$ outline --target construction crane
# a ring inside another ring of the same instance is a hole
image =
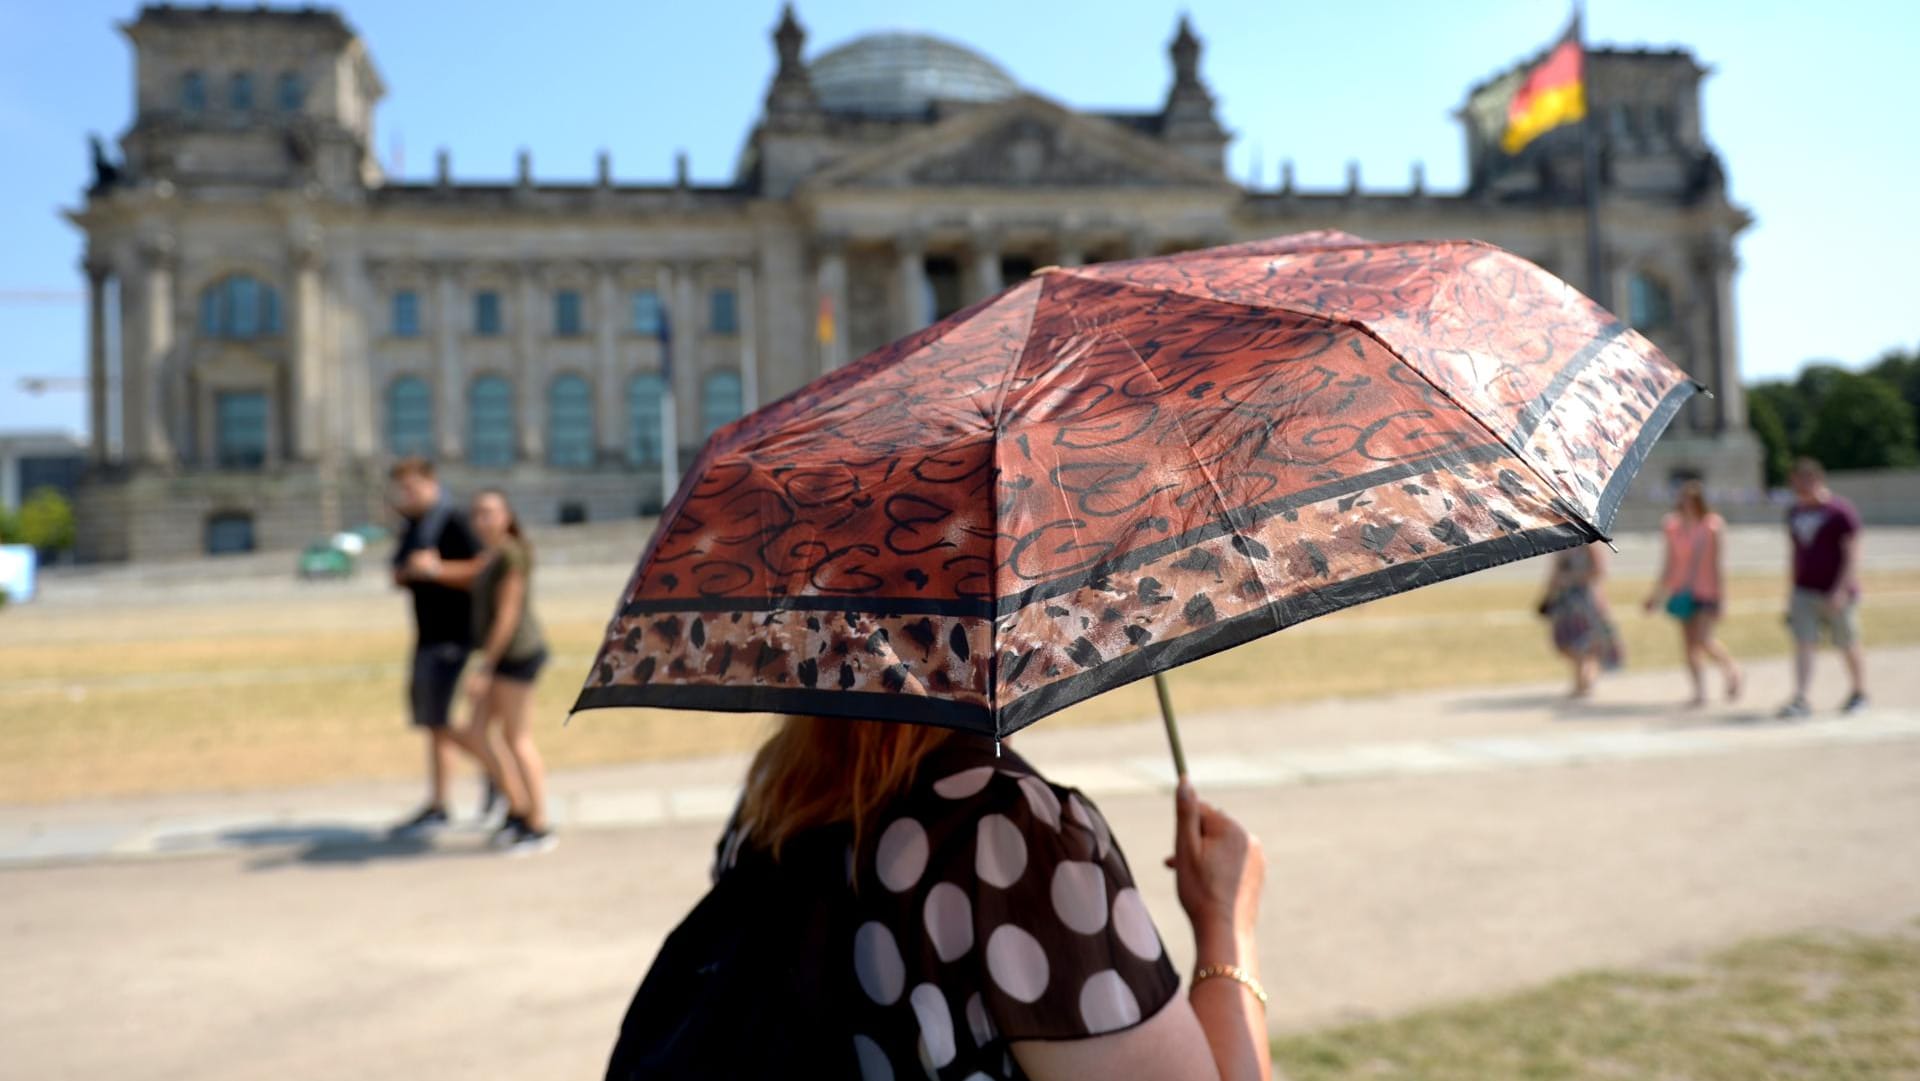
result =
[[[81,377],[51,376],[24,376],[18,382],[18,388],[26,394],[41,395],[51,392],[83,392],[88,389],[89,381]]]

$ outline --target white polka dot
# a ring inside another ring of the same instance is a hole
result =
[[[1060,827],[1061,802],[1047,783],[1039,777],[1028,775],[1020,778],[1017,783],[1025,795],[1036,816],[1057,831]]]
[[[893,1072],[886,1055],[875,1041],[864,1035],[854,1035],[855,1052],[863,1081],[893,1081]]]
[[[994,1039],[996,1033],[991,1020],[986,1011],[981,995],[975,992],[969,999],[965,1008],[969,1029],[977,1047],[984,1047]]]
[[[1068,801],[1068,811],[1073,819],[1094,833],[1096,839],[1098,856],[1102,859],[1106,859],[1111,847],[1110,836],[1106,825],[1099,815],[1090,808],[1078,794],[1070,794]]]
[[[1037,1000],[1045,990],[1049,979],[1049,967],[1046,955],[1036,939],[1024,930],[1009,924],[997,928],[989,938],[986,951],[989,973],[1003,992],[1020,1002],[1031,1003]]]
[[[1134,994],[1116,970],[1105,970],[1088,978],[1080,991],[1079,1002],[1082,1019],[1091,1035],[1105,1033],[1132,1026],[1141,1019],[1140,1007]]]
[[[1094,934],[1107,925],[1106,879],[1102,868],[1096,863],[1068,860],[1056,865],[1051,885],[1051,898],[1056,913],[1067,927],[1082,934]]]
[[[870,920],[858,929],[854,937],[855,965],[858,980],[869,998],[881,1005],[888,1005],[899,999],[903,989],[905,975],[904,964],[893,934],[883,925]]]
[[[983,766],[963,770],[934,783],[932,787],[937,794],[945,798],[957,800],[973,796],[984,788],[994,772],[993,767]]]
[[[935,1069],[944,1067],[954,1060],[955,1046],[953,1022],[950,1008],[942,992],[934,984],[924,983],[914,988],[909,997],[920,1028],[920,1041],[927,1059]]]
[[[1117,892],[1113,900],[1112,919],[1116,934],[1129,951],[1146,960],[1155,960],[1161,956],[1162,946],[1150,914],[1137,890],[1130,887]]]
[[[988,884],[1002,888],[1010,887],[1023,873],[1027,859],[1026,843],[1018,828],[1005,815],[991,814],[981,818],[978,829],[975,868],[980,878]]]
[[[965,892],[957,885],[943,882],[932,888],[927,897],[923,911],[924,924],[940,961],[950,962],[965,954],[973,945],[974,933],[971,904]]]
[[[994,1081],[994,1079],[989,1077],[986,1073],[976,1071],[962,1080],[965,1081]],[[1014,1076],[1009,1072],[1008,1077]]]
[[[876,853],[876,869],[880,881],[892,892],[902,892],[912,887],[919,879],[927,864],[929,848],[926,832],[918,822],[910,818],[901,818],[892,823],[881,836]]]

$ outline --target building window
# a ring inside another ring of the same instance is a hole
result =
[[[1670,295],[1663,285],[1651,277],[1636,273],[1629,278],[1628,309],[1629,322],[1635,329],[1646,331],[1662,329],[1671,323],[1673,314]]]
[[[664,460],[662,403],[664,398],[664,382],[658,374],[644,373],[633,377],[629,382],[627,398],[628,426],[627,460],[634,465],[656,464]]]
[[[581,293],[577,290],[563,289],[554,293],[554,335],[561,337],[576,337],[584,334],[584,323]]]
[[[924,260],[924,291],[920,301],[919,318],[927,322],[935,322],[957,312],[965,305],[961,270],[957,260],[947,256],[930,256]]]
[[[207,104],[206,82],[203,74],[198,71],[188,71],[181,77],[180,98],[181,107],[185,112],[198,114],[205,111]]]
[[[279,297],[276,289],[248,275],[233,275],[212,284],[201,292],[199,319],[201,337],[222,339],[248,339],[278,335],[283,331]]]
[[[299,74],[292,72],[283,72],[278,77],[276,84],[276,103],[281,111],[291,113],[300,111],[304,105],[304,87]]]
[[[702,438],[709,437],[720,428],[739,418],[742,412],[742,382],[739,373],[729,370],[719,370],[708,373],[703,380],[701,404]]]
[[[255,548],[253,521],[249,514],[237,512],[212,514],[206,521],[205,544],[206,554],[216,555],[252,552]]]
[[[516,434],[512,386],[507,379],[497,376],[484,376],[472,382],[469,393],[468,428],[468,460],[472,465],[502,469],[511,466],[515,457]]]
[[[1663,142],[1672,141],[1676,135],[1673,111],[1666,106],[1654,105],[1649,109],[1649,124],[1653,137]]]
[[[559,525],[574,525],[586,523],[589,519],[588,510],[586,504],[576,501],[569,501],[560,503],[557,509],[557,520]]]
[[[479,291],[474,296],[474,314],[473,331],[476,336],[487,337],[499,336],[502,332],[501,298],[497,291]]]
[[[557,377],[549,387],[547,445],[549,465],[560,468],[588,468],[594,464],[594,413],[590,387],[587,380],[577,375],[568,374]]]
[[[253,86],[250,74],[242,72],[233,74],[229,79],[228,90],[228,105],[234,111],[250,111],[254,108]]]
[[[1611,106],[1608,111],[1609,123],[1613,137],[1622,142],[1633,142],[1639,139],[1632,106],[1624,103],[1618,103]]]
[[[424,379],[413,376],[402,376],[389,385],[386,396],[386,426],[387,448],[393,457],[430,456],[433,450],[433,412],[431,389]]]
[[[418,337],[421,333],[419,296],[417,292],[412,290],[399,290],[392,294],[390,329],[392,336],[406,338]]]
[[[661,332],[663,324],[663,312],[659,294],[653,290],[638,290],[631,295],[631,330],[638,334],[657,337]]]
[[[268,440],[268,405],[266,393],[258,391],[228,391],[215,394],[215,447],[217,464],[224,469],[259,469],[265,464]]]
[[[714,288],[709,295],[710,332],[717,335],[730,335],[738,332],[737,294],[733,288]]]

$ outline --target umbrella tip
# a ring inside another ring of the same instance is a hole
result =
[[[1063,268],[1057,265],[1047,265],[1035,269],[1032,273],[1038,275],[1061,271]]]

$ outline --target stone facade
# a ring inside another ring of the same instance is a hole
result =
[[[1716,391],[1669,436],[1650,472],[1700,471],[1719,488],[1751,486],[1758,472],[1740,394],[1731,292],[1734,240],[1750,218],[1726,199],[1724,173],[1702,135],[1697,88],[1704,71],[1686,52],[1591,52],[1603,178],[1604,278],[1587,282],[1579,141],[1560,131],[1513,160],[1490,153],[1489,83],[1461,109],[1472,178],[1462,192],[1360,190],[1247,189],[1224,175],[1225,133],[1200,72],[1201,45],[1183,19],[1170,49],[1173,79],[1161,108],[1129,114],[1075,111],[1027,92],[990,61],[954,44],[918,35],[874,34],[805,60],[803,31],[789,9],[773,36],[777,67],[733,183],[616,184],[604,155],[594,183],[539,183],[525,154],[511,185],[457,183],[444,153],[430,183],[389,182],[373,156],[375,108],[385,90],[363,40],[333,11],[155,7],[121,28],[135,48],[137,104],[117,162],[96,151],[96,182],[70,217],[86,234],[94,446],[79,509],[89,558],[164,559],[215,549],[293,546],[315,534],[377,516],[384,465],[399,453],[425,453],[443,464],[457,490],[499,485],[536,521],[623,518],[654,509],[710,428],[1041,267],[1146,255],[1307,229],[1335,228],[1378,239],[1478,236],[1529,257],[1613,305]]]

